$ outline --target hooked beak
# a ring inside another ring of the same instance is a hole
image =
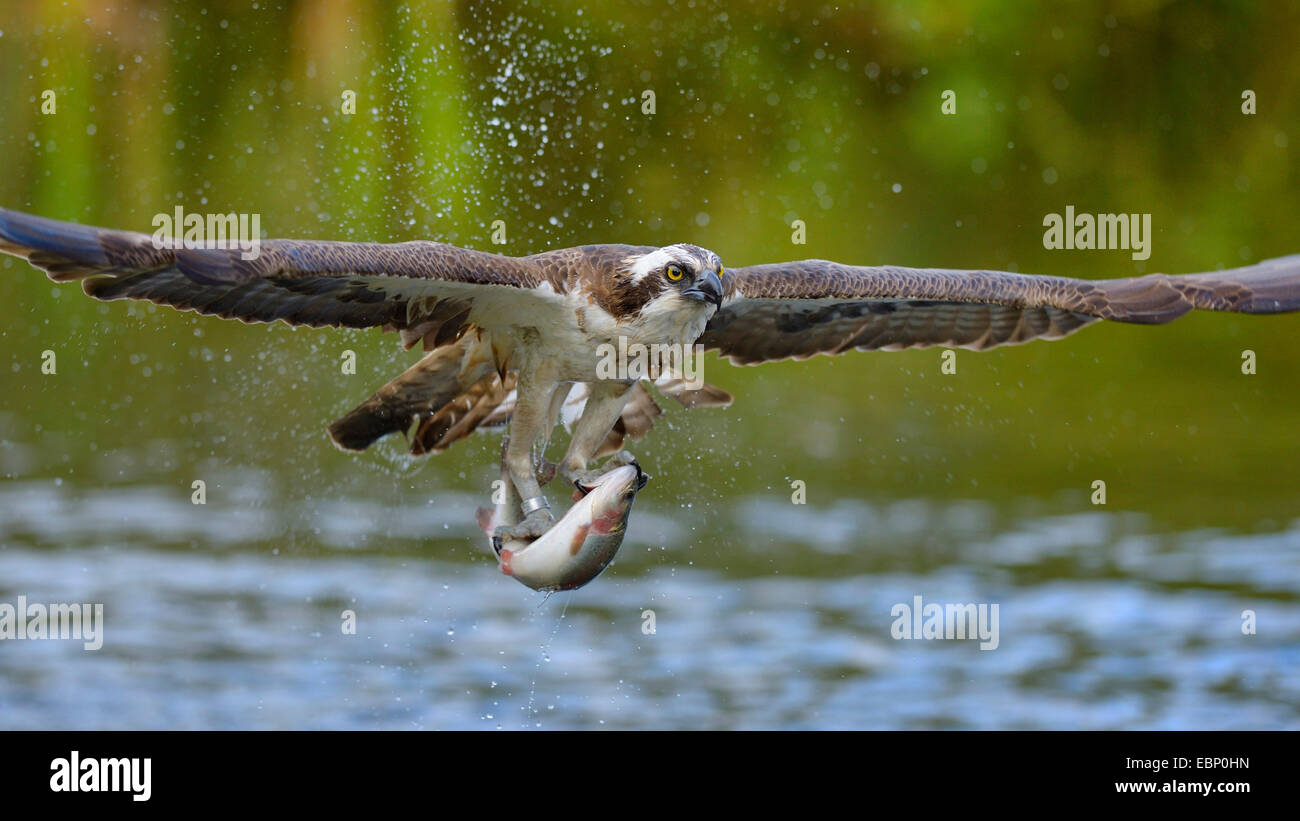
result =
[[[700,277],[688,288],[683,291],[682,295],[697,301],[711,303],[716,307],[720,307],[722,299],[722,284],[718,275],[714,271],[709,271]]]

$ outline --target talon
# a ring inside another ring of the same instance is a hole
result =
[[[596,482],[606,471],[603,469],[571,470],[561,469],[561,472],[564,477],[574,484],[575,487],[585,495],[593,487]]]
[[[613,453],[598,469],[580,469],[564,466],[560,466],[557,473],[573,484],[582,495],[586,495],[598,479],[606,473],[618,467],[629,465],[636,466],[639,476],[642,472],[634,455],[624,449]]]
[[[540,537],[553,525],[555,520],[553,514],[547,509],[543,508],[532,511],[520,522],[511,526],[505,526],[497,528],[494,534],[494,546],[500,542],[507,540],[523,540],[530,541]]]
[[[637,465],[637,460],[631,453],[625,450],[619,450],[610,456],[604,465],[603,471],[606,471],[618,467],[628,465]]]

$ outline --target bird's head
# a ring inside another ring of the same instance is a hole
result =
[[[643,304],[654,302],[668,302],[705,308],[712,306],[709,313],[721,305],[723,291],[722,282],[724,269],[717,253],[689,244],[675,244],[624,259],[624,283],[627,289],[637,291],[643,298]]]

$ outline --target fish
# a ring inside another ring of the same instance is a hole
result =
[[[535,540],[503,539],[494,535],[497,528],[514,524],[522,518],[517,492],[503,464],[502,477],[504,484],[501,500],[494,508],[479,508],[476,520],[487,536],[502,573],[535,590],[548,592],[577,589],[588,583],[601,573],[615,557],[625,537],[633,501],[650,479],[636,463],[615,467],[589,483],[575,483],[574,504],[549,530]]]

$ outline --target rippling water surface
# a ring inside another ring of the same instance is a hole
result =
[[[498,574],[470,527],[473,497],[393,509],[341,499],[316,499],[304,511],[254,498],[255,479],[245,476],[248,508],[197,515],[188,498],[157,486],[95,491],[20,481],[0,486],[0,601],[85,601],[105,604],[105,646],[91,653],[72,641],[0,642],[0,725],[9,728],[1028,728],[1300,728],[1300,571],[1295,560],[1300,521],[1267,534],[1153,533],[1140,516],[1093,513],[1003,519],[986,504],[903,500],[881,505],[846,500],[825,509],[742,499],[712,532],[728,533],[723,548],[698,541],[690,512],[659,509],[647,493],[619,559],[608,572],[583,590],[543,597]],[[890,638],[891,608],[918,595],[927,601],[999,603],[1000,643],[984,652],[973,641],[897,641]],[[318,524],[298,545],[269,545],[261,535],[301,516]],[[726,552],[743,547],[770,564],[769,572],[725,572]],[[387,521],[384,550],[356,549],[358,534]],[[1242,636],[1241,613],[1256,611],[1258,634]],[[341,612],[357,612],[357,635],[342,634]],[[646,610],[654,610],[655,633],[642,632]],[[803,573],[782,573],[782,563],[798,563]],[[701,568],[698,553],[724,566]]]

